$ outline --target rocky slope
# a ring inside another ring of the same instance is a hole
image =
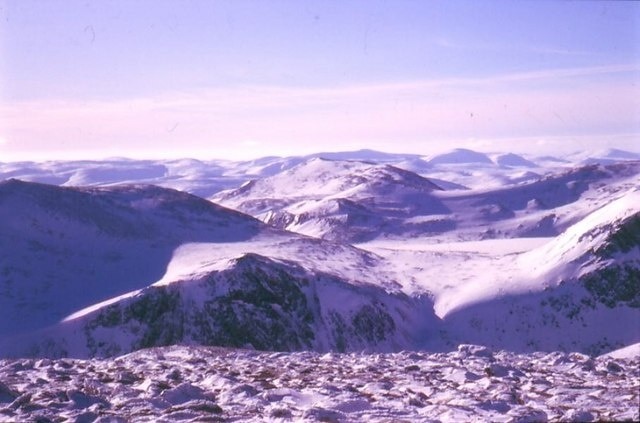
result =
[[[207,271],[185,280],[166,281],[120,297],[115,301],[82,312],[51,328],[5,343],[5,354],[56,357],[95,357],[114,356],[148,347],[181,344],[208,345],[282,351],[310,350],[319,351],[393,351],[414,347],[428,333],[437,334],[437,321],[427,298],[412,298],[400,293],[390,293],[378,286],[366,283],[355,285],[331,274],[305,269],[296,263],[277,260],[250,253],[218,265],[218,270]],[[16,344],[22,347],[12,350],[8,344]]]
[[[638,358],[591,357],[575,353],[543,353],[519,354],[463,344],[456,351],[444,354],[409,352],[386,354],[261,353],[253,351],[186,346],[149,349],[109,360],[40,359],[0,360],[0,421],[78,421],[113,422],[142,421],[170,422],[178,420],[199,421],[279,422],[283,421],[334,422],[424,422],[437,420],[444,422],[477,421],[530,422],[561,421],[639,421],[640,368]]]

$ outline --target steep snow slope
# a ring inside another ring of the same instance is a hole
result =
[[[445,299],[446,309],[437,304],[453,342],[464,339],[464,342],[478,342],[516,350],[561,348],[597,354],[640,341],[640,191],[634,190],[593,213],[547,244],[519,256],[514,262],[514,268],[507,277],[496,276],[490,283],[467,283]]]
[[[247,240],[266,228],[259,222],[245,215],[226,209],[185,193],[149,186],[129,186],[105,189],[66,188],[11,180],[0,183],[0,336],[53,324],[78,309],[122,293],[147,286],[162,277],[175,248],[186,242],[227,242]]]
[[[520,351],[545,350],[577,350],[594,355],[640,341],[640,194],[635,186],[624,192],[616,192],[609,203],[579,221],[557,237],[496,239],[461,242],[435,242],[427,237],[405,240],[378,240],[357,245],[376,253],[388,260],[388,267],[410,295],[427,294],[433,297],[436,314],[443,318],[442,335],[452,346],[462,342],[471,342]]]

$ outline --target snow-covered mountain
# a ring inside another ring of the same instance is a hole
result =
[[[491,189],[460,190],[450,184],[448,190],[442,190],[438,184],[414,173],[391,166],[361,162],[312,159],[276,175],[248,182],[238,189],[220,192],[211,201],[245,212],[273,226],[316,237],[347,242],[361,242],[381,237],[400,238],[448,234],[459,239],[504,238],[518,236],[555,236],[582,217],[598,208],[602,201],[609,201],[629,187],[640,182],[640,162],[602,166],[590,165],[544,176],[533,174],[533,180],[524,179],[523,183]]]
[[[20,180],[70,186],[105,186],[115,184],[151,184],[176,189],[207,198],[223,190],[236,188],[246,181],[272,176],[314,158],[322,158],[340,161],[365,161],[381,164],[387,164],[417,173],[432,180],[444,189],[479,188],[497,187],[535,180],[542,176],[586,164],[609,164],[617,162],[640,159],[638,153],[614,149],[599,151],[585,152],[563,157],[522,155],[502,152],[483,153],[466,149],[455,149],[436,155],[398,154],[367,150],[319,153],[303,156],[282,157],[272,156],[244,161],[180,159],[162,160],[135,160],[123,158],[113,158],[97,161],[0,162],[0,179],[15,178]]]
[[[451,165],[464,164],[493,164],[493,162],[486,154],[467,149],[458,148],[448,152],[438,154],[428,157],[428,163],[432,165],[445,164]]]
[[[563,162],[556,168],[540,168],[538,159],[458,150],[436,158],[356,152],[346,157],[370,157],[377,162],[319,158],[269,158],[239,163],[186,160],[159,162],[122,161],[0,165],[3,175],[30,175],[59,185],[88,184],[84,187],[58,186],[10,179],[0,183],[0,355],[110,356],[158,345],[196,344],[276,350],[356,351],[449,350],[470,342],[519,351],[560,350],[598,354],[639,342],[640,294],[640,162],[632,160],[573,167]],[[151,185],[118,184],[123,177],[128,182],[141,180],[214,194],[212,202],[187,193]],[[465,176],[451,180],[423,176],[448,174]],[[212,187],[220,182],[236,188],[223,191]],[[459,185],[475,178],[480,182]]]
[[[84,357],[117,355],[149,347],[179,344],[210,345],[265,350],[288,351],[308,350],[321,351],[394,351],[415,347],[426,334],[437,332],[437,321],[427,298],[411,298],[399,292],[386,292],[382,287],[367,283],[353,284],[335,275],[306,269],[294,262],[286,262],[248,253],[234,259],[216,263],[212,268],[185,279],[162,282],[79,312],[54,327],[17,339],[21,349],[9,352],[13,355],[26,354]]]
[[[418,215],[430,215],[446,213],[446,209],[431,193],[442,189],[432,182],[416,174],[392,166],[353,161],[338,161],[314,158],[295,167],[271,177],[252,181],[235,190],[224,191],[212,197],[213,201],[255,216],[274,226],[316,237],[345,241],[361,240],[376,236],[382,231],[404,230],[403,220]]]
[[[500,154],[493,158],[493,161],[497,164],[502,166],[517,167],[538,167],[535,163],[519,155],[511,153],[505,154]]]
[[[114,188],[65,188],[11,180],[0,184],[0,251],[2,255],[1,352],[5,354],[68,355],[82,356],[111,355],[151,346],[190,343],[276,350],[397,350],[417,344],[436,320],[429,298],[411,298],[401,292],[398,284],[385,278],[384,270],[376,272],[376,257],[354,248],[280,232],[250,217],[184,193],[150,186],[126,186]]]
[[[184,242],[232,242],[250,239],[260,232],[270,229],[251,217],[221,207],[187,193],[150,186],[125,186],[114,188],[66,188],[14,180],[0,182],[0,336],[32,330],[53,324],[79,309],[121,294],[150,285],[162,277],[175,249]]]
[[[452,338],[515,350],[559,348],[565,350],[579,350],[594,355],[640,341],[640,191],[634,190],[589,215],[546,244],[519,256],[514,262],[514,269],[508,278],[496,278],[493,283],[482,286],[469,284],[451,296],[445,310],[440,310]]]
[[[640,153],[631,152],[614,148],[607,149],[590,152],[584,152],[573,155],[573,160],[579,160],[585,164],[609,164],[624,161],[635,161],[640,160]]]

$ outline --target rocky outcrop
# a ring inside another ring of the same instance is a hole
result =
[[[400,293],[389,293],[377,286],[348,282],[330,274],[307,270],[294,263],[273,260],[256,254],[246,254],[229,262],[224,269],[201,275],[196,279],[149,287],[136,294],[64,323],[36,342],[38,355],[71,356],[113,356],[144,348],[177,344],[192,344],[281,351],[311,350],[322,351],[344,351],[365,350],[388,351],[414,346],[424,325],[436,322],[435,316],[425,321],[425,310],[433,310],[427,299],[409,297]],[[71,341],[80,329],[83,341]],[[80,348],[71,346],[82,342],[86,345]]]

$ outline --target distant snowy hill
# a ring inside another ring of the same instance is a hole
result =
[[[537,167],[537,165],[533,162],[524,158],[525,157],[511,153],[506,154],[501,154],[497,156],[493,159],[495,163],[502,166],[519,167]]]
[[[418,215],[430,215],[446,213],[446,209],[431,193],[442,189],[432,182],[416,174],[392,166],[353,161],[339,161],[314,158],[271,177],[252,181],[237,189],[222,192],[212,197],[212,201],[251,214],[274,226],[312,236],[341,241],[360,240],[376,236],[382,231],[404,230],[403,220]]]
[[[616,149],[586,152],[566,157],[539,157],[503,152],[484,153],[467,149],[456,149],[436,155],[398,154],[367,150],[317,153],[305,156],[280,157],[270,156],[245,161],[181,159],[165,160],[135,160],[123,158],[115,158],[99,161],[74,161],[22,162],[0,163],[0,180],[14,178],[28,181],[70,186],[103,186],[115,184],[151,184],[176,189],[207,198],[223,190],[236,188],[249,180],[272,176],[296,166],[313,158],[320,158],[342,161],[352,160],[391,165],[414,172],[435,181],[442,181],[441,188],[484,188],[510,185],[534,180],[541,175],[558,172],[569,167],[593,163],[608,164],[624,160],[640,160],[640,154]]]
[[[306,156],[305,159],[318,158],[341,161],[366,161],[378,163],[394,163],[400,160],[410,160],[420,157],[416,154],[408,154],[388,153],[367,149],[362,149],[362,150],[339,152],[326,152],[316,153]]]
[[[435,155],[428,158],[428,163],[432,165],[453,164],[471,164],[469,163],[478,164],[476,163],[485,164],[493,164],[493,161],[485,154],[467,149],[455,149],[449,152]]]
[[[609,164],[624,161],[635,161],[640,160],[640,153],[636,153],[618,149],[612,148],[591,152],[580,153],[573,156],[574,160],[580,160],[581,163],[588,164]]]
[[[439,185],[410,171],[405,171],[390,165],[380,165],[364,162],[312,159],[271,177],[250,181],[238,189],[224,191],[212,197],[212,201],[249,214],[276,227],[316,237],[347,242],[361,242],[381,237],[410,237],[448,234],[457,239],[501,238],[519,236],[551,236],[556,235],[581,218],[598,208],[600,203],[615,198],[628,187],[640,183],[640,162],[602,166],[594,165],[571,169],[545,176],[533,174],[533,180],[493,189],[462,190],[455,186],[440,184],[449,187],[450,191],[443,191]]]

